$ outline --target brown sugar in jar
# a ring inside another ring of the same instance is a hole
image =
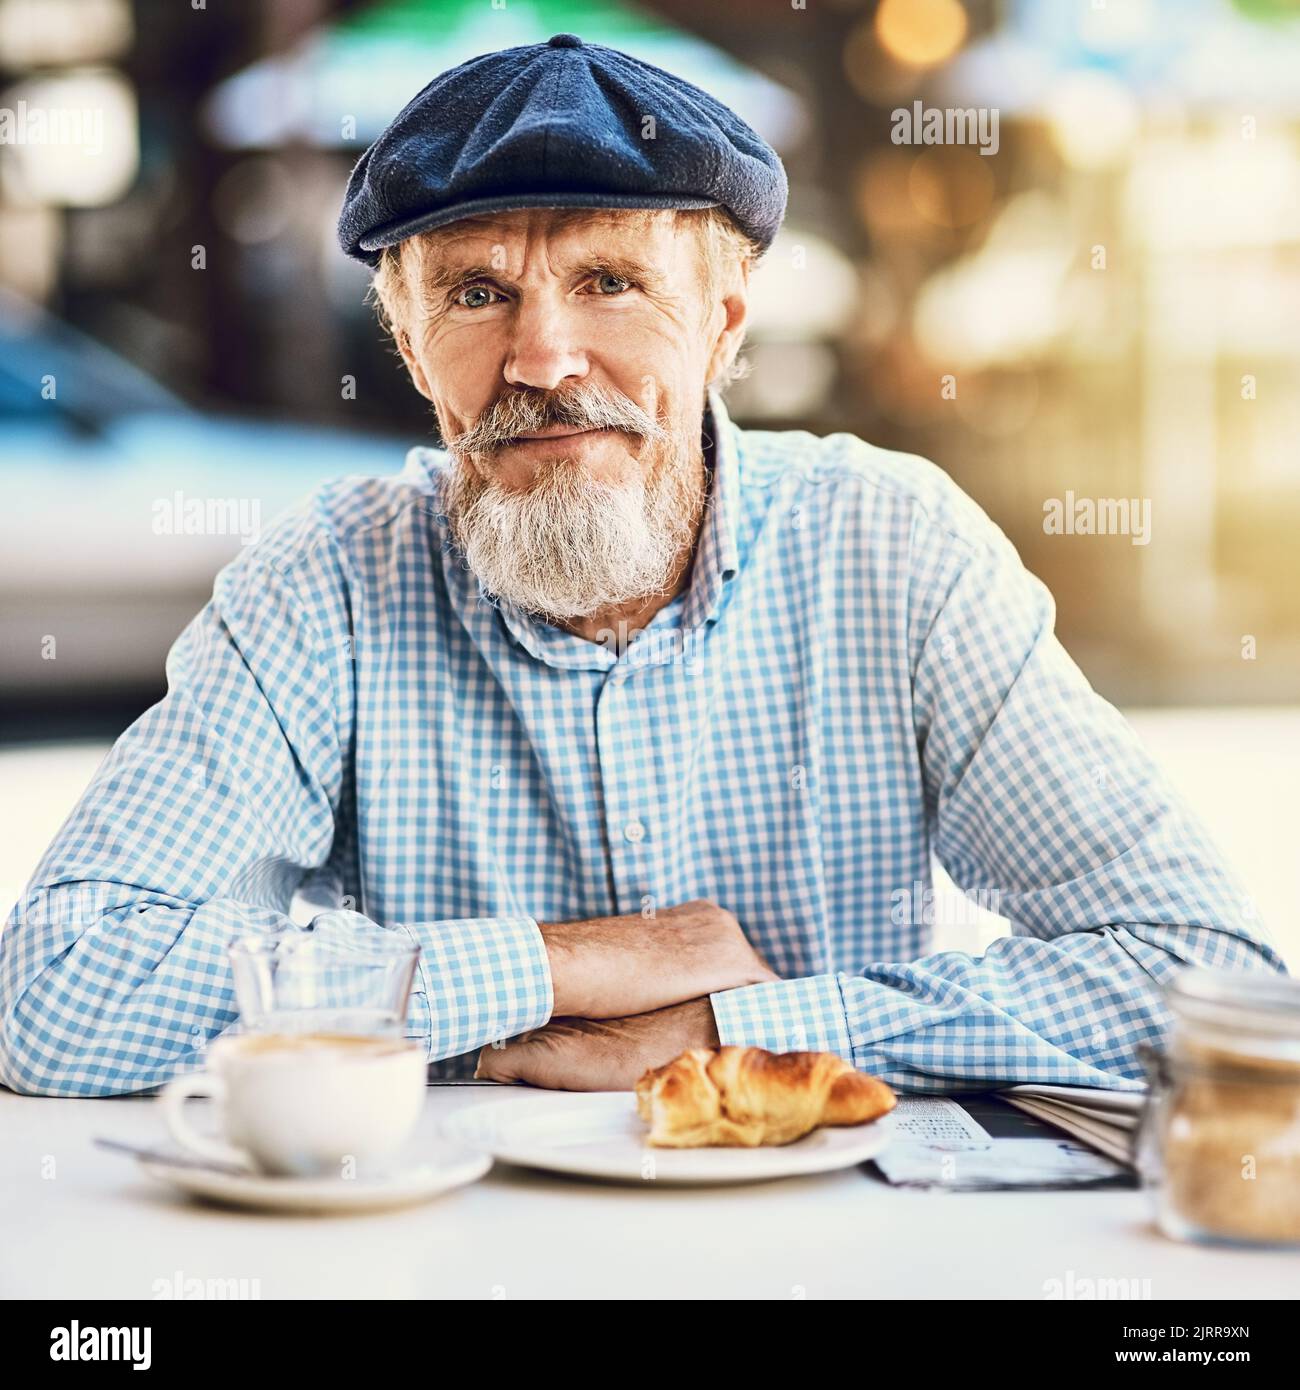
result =
[[[1184,971],[1166,991],[1174,1022],[1163,1054],[1147,1054],[1153,1085],[1139,1143],[1139,1163],[1145,1183],[1155,1191],[1157,1224],[1165,1234],[1182,1239],[1240,1244],[1300,1245],[1300,983],[1283,976],[1254,972],[1193,970]]]

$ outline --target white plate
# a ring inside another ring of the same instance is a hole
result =
[[[637,1114],[634,1095],[628,1091],[512,1099],[463,1107],[444,1120],[443,1133],[456,1142],[483,1150],[498,1159],[520,1165],[621,1182],[675,1184],[745,1183],[834,1170],[858,1164],[881,1152],[893,1133],[889,1116],[861,1126],[821,1128],[793,1144],[778,1147],[669,1149],[650,1146],[646,1141],[647,1127]]]
[[[141,1159],[141,1166],[152,1175],[192,1195],[227,1205],[286,1212],[326,1214],[382,1210],[414,1204],[479,1179],[491,1166],[492,1158],[483,1152],[439,1144],[430,1160],[407,1167],[386,1178],[344,1180],[339,1178],[291,1178],[236,1174],[172,1165],[158,1160]]]

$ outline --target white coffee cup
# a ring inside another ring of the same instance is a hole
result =
[[[280,1176],[364,1176],[378,1174],[410,1136],[423,1108],[427,1059],[419,1047],[402,1039],[323,1033],[252,1034],[220,1038],[208,1050],[208,1071],[179,1078],[166,1086],[160,1097],[166,1122],[175,1141],[194,1154],[218,1163],[252,1166],[263,1173]],[[223,1139],[197,1133],[184,1116],[185,1100],[201,1096],[216,1100]]]

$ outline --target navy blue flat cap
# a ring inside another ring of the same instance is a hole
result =
[[[503,50],[475,58],[438,76],[411,101],[363,155],[351,174],[338,227],[340,244],[347,255],[374,267],[382,250],[420,232],[477,214],[539,207],[684,209],[722,206],[760,247],[767,249],[782,222],[787,196],[786,174],[777,154],[756,132],[722,103],[688,82],[612,48],[587,43],[572,34],[557,34],[546,43]]]

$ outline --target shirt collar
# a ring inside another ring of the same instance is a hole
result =
[[[733,424],[718,393],[710,390],[704,421],[705,435],[711,436],[714,448],[712,476],[681,622],[684,629],[694,629],[716,620],[728,586],[740,571],[737,538],[739,475],[739,432]]]
[[[441,494],[435,492],[435,516],[444,527],[443,558],[449,593],[468,630],[480,640],[488,636],[488,627],[500,622],[514,641],[536,659],[560,668],[607,670],[622,662],[630,666],[658,664],[681,657],[683,641],[649,641],[663,613],[662,608],[647,627],[645,636],[629,644],[591,642],[535,617],[508,600],[493,596],[469,570],[447,532]],[[703,421],[704,438],[714,444],[708,493],[680,620],[681,633],[691,633],[716,621],[729,588],[740,569],[737,529],[739,493],[740,435],[717,392],[710,389]],[[432,472],[445,474],[447,463]]]

